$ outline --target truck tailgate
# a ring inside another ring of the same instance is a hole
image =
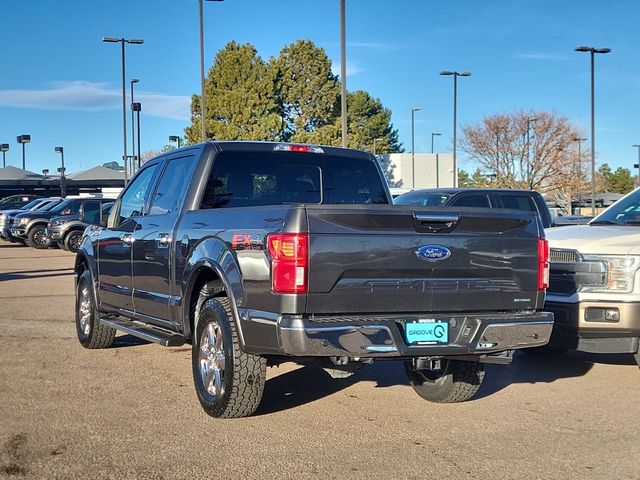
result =
[[[348,313],[520,311],[543,307],[543,294],[537,290],[538,278],[537,241],[543,233],[535,214],[493,211],[486,209],[433,209],[405,206],[307,206],[308,225],[310,238],[307,313],[314,314]]]

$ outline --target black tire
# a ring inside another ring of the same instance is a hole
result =
[[[255,412],[262,398],[266,375],[266,358],[242,351],[229,300],[225,297],[206,300],[197,314],[195,331],[192,343],[192,368],[195,387],[200,404],[207,414],[217,418],[236,418],[249,416]]]
[[[32,247],[38,249],[48,249],[51,245],[51,241],[50,237],[46,236],[45,233],[46,227],[43,225],[36,225],[29,230],[27,237],[27,244]]]
[[[111,347],[116,335],[116,330],[112,328],[102,324],[98,320],[98,311],[93,291],[90,272],[86,269],[80,277],[76,290],[76,329],[78,338],[82,346],[88,349],[99,349]],[[84,317],[85,314],[89,316]]]
[[[73,230],[67,234],[64,240],[64,248],[69,251],[73,253],[77,253],[79,249],[81,240],[83,235],[83,231],[77,230]]]
[[[440,371],[420,370],[414,370],[409,362],[405,364],[407,374],[415,392],[423,399],[437,403],[454,403],[466,401],[473,397],[479,390],[485,374],[483,365],[478,362],[442,359],[442,367]]]

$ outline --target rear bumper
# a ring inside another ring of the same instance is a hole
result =
[[[278,317],[260,312],[245,310],[241,315],[241,328],[246,351],[259,354],[277,354],[291,356],[343,356],[363,358],[388,357],[405,357],[479,355],[495,353],[511,350],[544,345],[548,343],[553,327],[553,313],[477,315],[471,314],[437,315],[438,320],[448,321],[449,327],[449,344],[407,345],[404,336],[404,326],[406,322],[433,317],[429,315],[382,316],[316,317],[309,318],[298,316],[283,315]]]
[[[550,345],[592,353],[637,353],[640,345],[640,302],[603,302],[587,301],[570,303],[547,301],[544,308],[555,315],[555,323]],[[619,319],[614,321],[598,321],[596,314],[604,310],[618,311]]]

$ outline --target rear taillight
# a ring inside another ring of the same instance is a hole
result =
[[[538,277],[537,290],[545,290],[549,285],[549,245],[547,240],[540,238],[538,241]]]
[[[283,233],[269,235],[267,239],[268,248],[272,261],[272,291],[275,293],[307,293],[308,261],[308,235],[300,233]]]

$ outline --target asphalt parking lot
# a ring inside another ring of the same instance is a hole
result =
[[[85,351],[76,340],[74,321],[73,255],[60,250],[35,250],[0,241],[0,478],[244,478],[416,478],[513,478],[640,479],[640,371],[632,356],[598,356],[573,353],[557,359],[538,359],[519,353],[511,366],[492,366],[478,398],[464,404],[440,405],[426,403],[413,393],[399,364],[382,363],[367,366],[350,379],[332,380],[318,369],[290,364],[269,370],[264,401],[255,417],[236,420],[219,420],[208,417],[200,408],[192,385],[189,347],[164,348],[122,335],[113,349]]]

